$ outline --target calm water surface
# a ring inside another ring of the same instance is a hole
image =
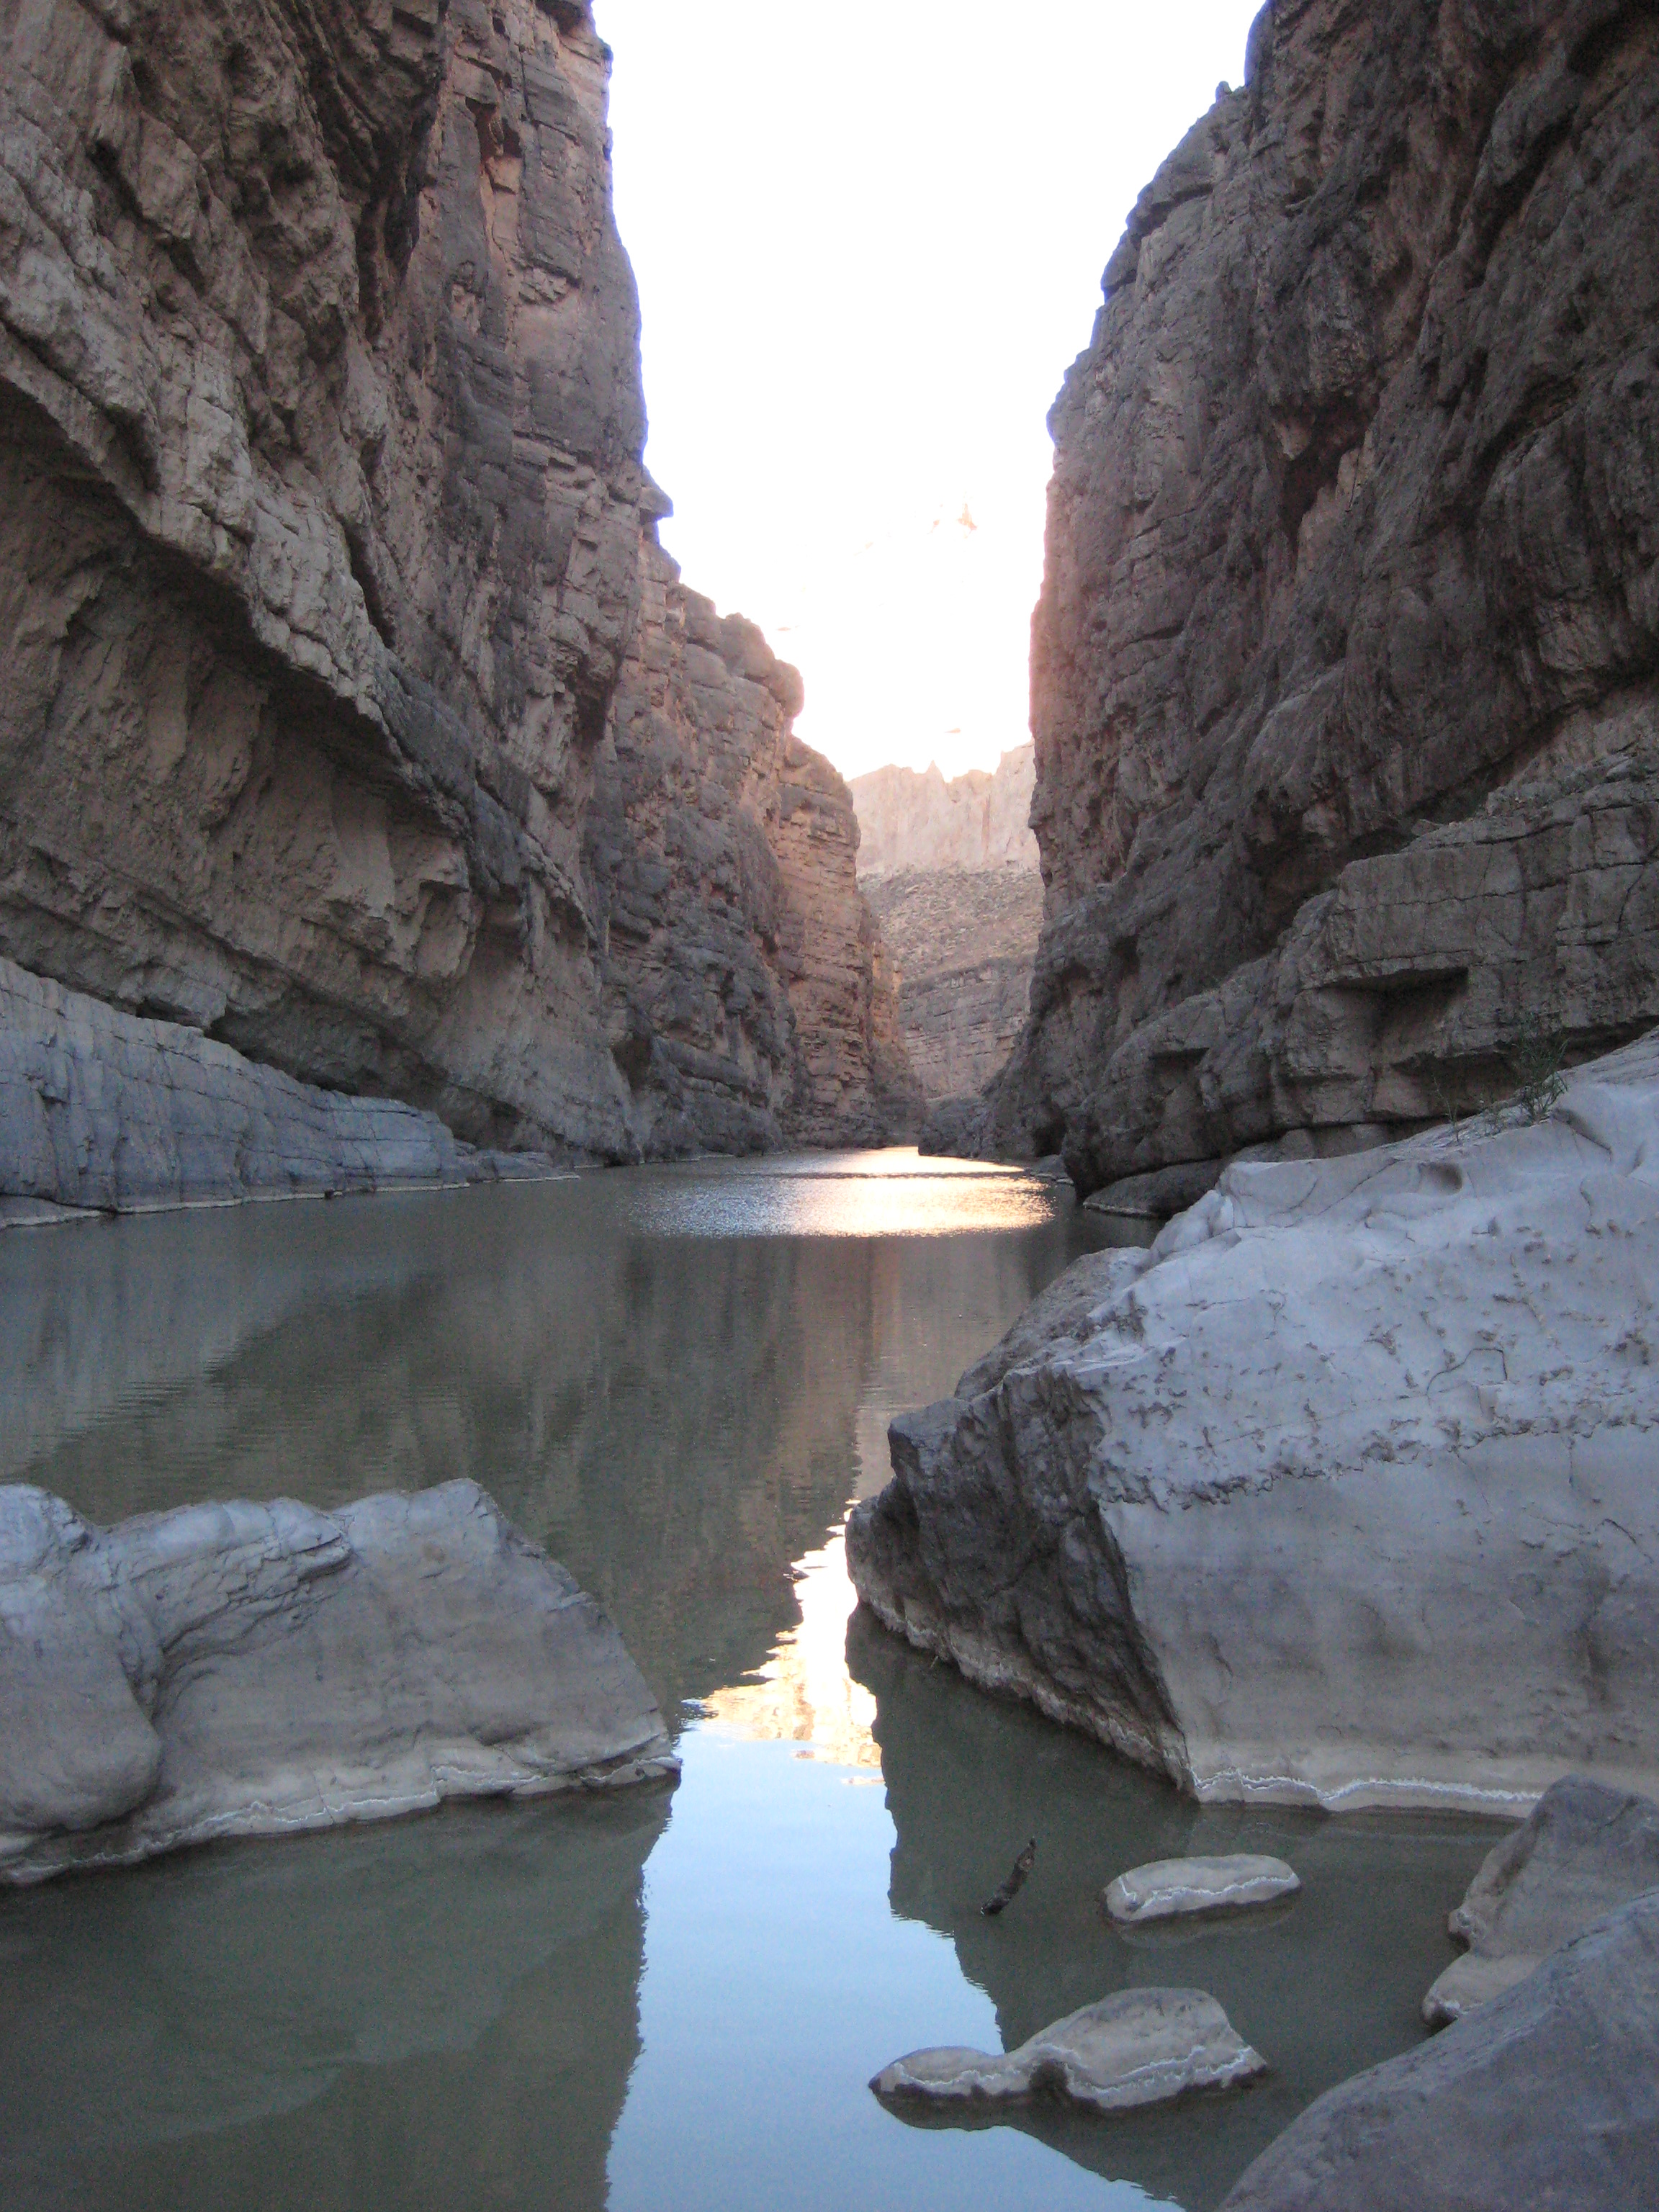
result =
[[[319,1838],[216,1846],[135,1871],[0,1895],[0,2197],[12,2209],[569,2207],[633,2212],[915,2212],[1214,2204],[1250,2157],[1323,2087],[1417,2040],[1420,1993],[1452,1954],[1443,1925],[1494,1831],[1464,1819],[1199,1811],[1164,1787],[1020,1709],[990,1702],[850,1614],[840,1533],[849,1503],[885,1480],[887,1420],[940,1394],[1102,1228],[1032,1177],[889,1153],[621,1172],[520,1188],[185,1214],[0,1238],[0,1480],[42,1483],[100,1521],[201,1497],[294,1495],[319,1504],[471,1474],[606,1602],[680,1736],[682,1781],[609,1801],[474,1807]],[[865,2083],[886,2060],[923,2042],[1006,2045],[1115,1988],[1152,1982],[1207,1987],[1275,2067],[1262,2087],[1133,2120],[1082,2121],[1044,2107],[981,2128],[910,2125],[878,2107]],[[1305,1886],[1292,1906],[1244,1926],[1126,1938],[1103,1921],[1097,1892],[1127,1864],[1195,1848],[1272,1850],[1295,1863]],[[976,1910],[1033,1832],[1039,1860],[1016,1908],[989,1923]]]

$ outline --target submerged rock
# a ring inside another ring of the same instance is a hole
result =
[[[1659,2166],[1659,1894],[1624,1905],[1547,1960],[1523,1983],[1431,2041],[1356,2076],[1320,2098],[1250,2166],[1224,2201],[1224,2212],[1646,2212]]]
[[[1201,1798],[1523,1810],[1567,1767],[1645,1789],[1659,1778],[1659,1496],[1651,1473],[1659,1418],[1656,1288],[1659,1284],[1659,1036],[1578,1070],[1545,1118],[1444,1130],[1344,1158],[1235,1165],[1145,1254],[1118,1251],[1081,1259],[947,1401],[892,1425],[893,1480],[849,1518],[847,1559],[860,1595],[882,1621],[989,1688],[1012,1692],[1166,1773]]]
[[[1532,1974],[1540,1960],[1611,1910],[1659,1885],[1659,1805],[1640,1796],[1607,1788],[1584,1776],[1568,1776],[1551,1787],[1523,1826],[1492,1850],[1449,1921],[1450,1933],[1471,1948],[1438,1977],[1424,1998],[1422,2017],[1434,2027],[1453,2021]]]
[[[1181,1858],[1150,1863],[1116,1877],[1105,1890],[1103,1900],[1109,1917],[1121,1924],[1133,1925],[1170,1917],[1237,1910],[1271,1903],[1294,1893],[1301,1887],[1295,1871],[1282,1860],[1268,1856],[1243,1854],[1223,1856]]]
[[[26,1485],[0,1487],[0,1878],[29,1882],[71,1868],[121,1865],[218,1836],[268,1834],[389,1817],[458,1796],[529,1795],[642,1780],[677,1771],[660,1713],[611,1623],[562,1568],[517,1532],[477,1484],[458,1480],[412,1496],[382,1494],[326,1514],[285,1499],[187,1507],[96,1529],[51,1494]]]
[[[1267,2071],[1267,2061],[1240,2039],[1214,1997],[1194,1990],[1149,1988],[1126,1990],[1065,2017],[1006,2054],[991,2054],[966,2047],[944,2046],[915,2051],[893,2062],[873,2078],[870,2087],[882,2098],[927,2100],[943,2104],[1016,2102],[1048,2092],[1103,2113],[1168,2100],[1194,2090],[1237,2087]]]

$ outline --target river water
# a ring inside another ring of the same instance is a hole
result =
[[[1443,1923],[1496,1832],[1455,1817],[1207,1811],[1023,1709],[992,1701],[854,1617],[840,1535],[848,1504],[884,1481],[890,1414],[941,1395],[1102,1227],[1035,1177],[892,1152],[613,1172],[527,1187],[179,1214],[0,1237],[0,1480],[39,1482],[100,1522],[201,1497],[293,1495],[319,1504],[471,1474],[604,1601],[679,1735],[681,1781],[601,1801],[478,1806],[315,1838],[213,1846],[140,1869],[0,1894],[0,2202],[92,2212],[530,2207],[629,2212],[957,2212],[1214,2204],[1249,2159],[1325,2086],[1417,2040],[1420,1993],[1453,1954]],[[916,2126],[881,2109],[865,2085],[890,2057],[927,2042],[1003,2046],[1117,1987],[1150,1982],[1206,1987],[1275,2069],[1252,2091],[1109,2122],[1038,2107],[990,2126]],[[1297,1866],[1303,1894],[1266,1918],[1158,1937],[1111,1930],[1097,1893],[1125,1866],[1187,1850],[1271,1850]],[[1035,1874],[1002,1919],[977,1911],[1029,1834],[1039,1839]]]

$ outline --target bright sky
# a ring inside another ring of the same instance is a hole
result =
[[[806,680],[800,732],[850,776],[890,760],[957,773],[1026,739],[1029,617],[1041,583],[1044,490],[1052,460],[1044,418],[1066,367],[1088,340],[1103,270],[1137,193],[1224,80],[1240,82],[1253,0],[1029,0],[1018,9],[968,0],[892,0],[854,10],[782,0],[595,0],[599,29],[617,51],[612,95],[617,214],[642,295],[649,467],[677,505],[660,534],[693,587],[755,619]]]

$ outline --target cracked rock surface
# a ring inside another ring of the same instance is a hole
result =
[[[1057,2021],[1004,2055],[951,2045],[917,2051],[890,2063],[870,2084],[883,2099],[927,2100],[941,2106],[1018,2102],[1045,2093],[1103,2113],[1163,2102],[1192,2091],[1241,2086],[1265,2071],[1267,2062],[1237,2035],[1218,2002],[1205,1992],[1183,1989],[1141,1988],[1121,1991]]]
[[[892,1425],[893,1480],[848,1521],[848,1563],[860,1598],[883,1622],[989,1688],[1021,1694],[1207,1799],[1431,1805],[1523,1813],[1565,1769],[1650,1792],[1659,1777],[1659,1499],[1650,1475],[1659,1426],[1659,1036],[1580,1069],[1549,1118],[1444,1129],[1341,1159],[1236,1165],[1146,1252],[1104,1252],[1077,1261],[946,1401]]]
[[[1026,1037],[970,1145],[1038,1156],[1059,1147],[1084,1191],[1280,1138],[1380,1122],[1392,1134],[1489,1096],[1517,1041],[1542,1028],[1589,1055],[1659,1019],[1659,18],[1622,0],[1273,1],[1251,33],[1245,85],[1222,90],[1144,191],[1104,273],[1105,304],[1054,404],[1045,577],[1033,629],[1034,805],[1048,896]]]
[[[560,1566],[516,1532],[477,1484],[458,1480],[410,1497],[387,1492],[325,1514],[289,1500],[185,1507],[97,1529],[48,1492],[18,1484],[0,1492],[0,1879],[27,1882],[73,1869],[119,1866],[222,1836],[285,1833],[426,1809],[448,1797],[530,1795],[645,1780],[678,1771],[660,1714],[610,1620]]]

